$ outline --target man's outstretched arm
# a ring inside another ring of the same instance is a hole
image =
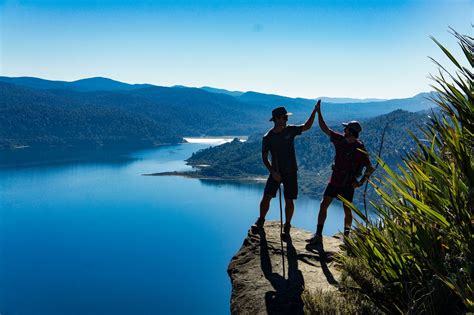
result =
[[[327,126],[322,116],[320,105],[320,104],[319,100],[318,102],[315,109],[318,114],[318,121],[320,128],[323,132],[329,136],[330,136],[331,132],[331,131]]]
[[[302,132],[304,132],[308,130],[312,127],[315,117],[316,111],[317,111],[317,107],[319,105],[320,107],[320,101],[319,99],[313,110],[310,116],[304,125],[303,124]]]

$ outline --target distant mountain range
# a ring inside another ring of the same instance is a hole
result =
[[[84,92],[89,91],[129,91],[143,88],[157,86],[150,84],[129,84],[102,77],[98,77],[88,78],[70,82],[64,81],[49,80],[32,77],[12,77],[0,76],[0,82],[10,83],[37,89],[64,89]],[[323,96],[312,99],[296,98],[292,98],[276,95],[259,93],[250,91],[246,92],[238,91],[230,91],[225,89],[205,86],[198,88],[211,93],[224,94],[236,97],[249,93],[252,94],[266,95],[270,98],[275,97],[279,97],[283,100],[291,99],[296,100],[313,102],[320,99],[324,102],[337,104],[344,103],[370,103],[387,101],[386,99],[368,98],[363,99],[334,97],[327,97]],[[182,85],[175,85],[170,88],[195,88]]]
[[[184,136],[215,135],[246,135],[256,132],[262,132],[271,126],[268,120],[274,107],[284,106],[295,115],[291,117],[290,123],[304,123],[315,105],[315,99],[293,98],[255,92],[245,92],[231,91],[209,87],[191,88],[182,86],[162,87],[149,84],[129,84],[106,78],[96,77],[71,82],[46,80],[32,77],[23,77],[15,78],[2,76],[0,82],[0,146],[39,145],[98,145],[133,143],[154,144],[177,142]],[[429,109],[432,105],[426,98],[434,94],[422,93],[411,98],[379,101],[358,100],[347,103],[339,103],[342,99],[334,99],[332,103],[323,101],[322,109],[328,122],[333,123],[354,119],[364,119],[388,113],[397,109],[414,112]]]
[[[148,87],[154,86],[150,84],[129,84],[102,77],[98,77],[83,79],[71,82],[63,81],[56,81],[48,80],[32,77],[10,77],[0,76],[0,82],[10,83],[36,89],[51,90],[71,90],[84,92],[91,91],[128,91]]]
[[[379,102],[384,101],[387,99],[368,98],[364,99],[350,98],[328,97],[321,96],[323,97],[319,97],[312,99],[307,99],[314,101],[319,99],[323,102],[336,103],[358,103]],[[218,93],[230,95],[236,97],[238,97],[247,92],[239,91],[231,91],[224,89],[204,86],[200,89],[213,93]],[[176,85],[172,87],[186,88],[186,86],[180,85]]]

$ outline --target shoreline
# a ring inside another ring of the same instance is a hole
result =
[[[188,178],[201,179],[213,180],[220,181],[218,180],[227,181],[250,182],[259,183],[263,183],[267,180],[267,176],[254,176],[250,177],[228,176],[209,176],[203,175],[196,171],[168,171],[166,172],[150,173],[146,174],[142,174],[142,176],[179,176]]]
[[[248,136],[229,136],[226,135],[222,136],[188,136],[178,137],[181,139],[173,142],[138,144],[134,142],[114,143],[99,143],[95,142],[81,143],[80,144],[74,143],[41,144],[27,145],[19,144],[1,145],[0,150],[14,150],[31,148],[32,149],[70,149],[68,148],[77,149],[91,149],[114,148],[118,148],[149,149],[164,146],[170,146],[180,144],[201,144],[218,145],[230,142],[236,138],[243,142],[248,141]]]
[[[217,137],[207,136],[205,137],[183,137],[183,143],[196,144],[207,144],[213,146],[217,146],[234,141],[236,139],[241,142],[245,142],[248,140],[248,136],[223,136]]]

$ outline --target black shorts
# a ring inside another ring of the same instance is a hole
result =
[[[285,199],[297,199],[298,192],[297,173],[293,172],[295,173],[281,174],[281,176],[284,189],[284,195]],[[276,197],[276,194],[278,190],[279,184],[278,182],[274,180],[272,176],[270,175],[267,180],[263,194],[272,196],[272,198]]]
[[[328,196],[334,198],[338,198],[338,195],[342,196],[342,197],[351,202],[353,201],[354,192],[354,188],[352,186],[338,187],[335,186],[331,184],[328,184],[324,192],[324,196]]]

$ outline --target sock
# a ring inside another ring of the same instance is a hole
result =
[[[344,234],[345,236],[349,236],[350,231],[350,227],[345,227],[344,230]]]
[[[322,231],[324,226],[323,224],[319,224],[318,223],[317,228],[316,234],[320,236],[322,236]]]

